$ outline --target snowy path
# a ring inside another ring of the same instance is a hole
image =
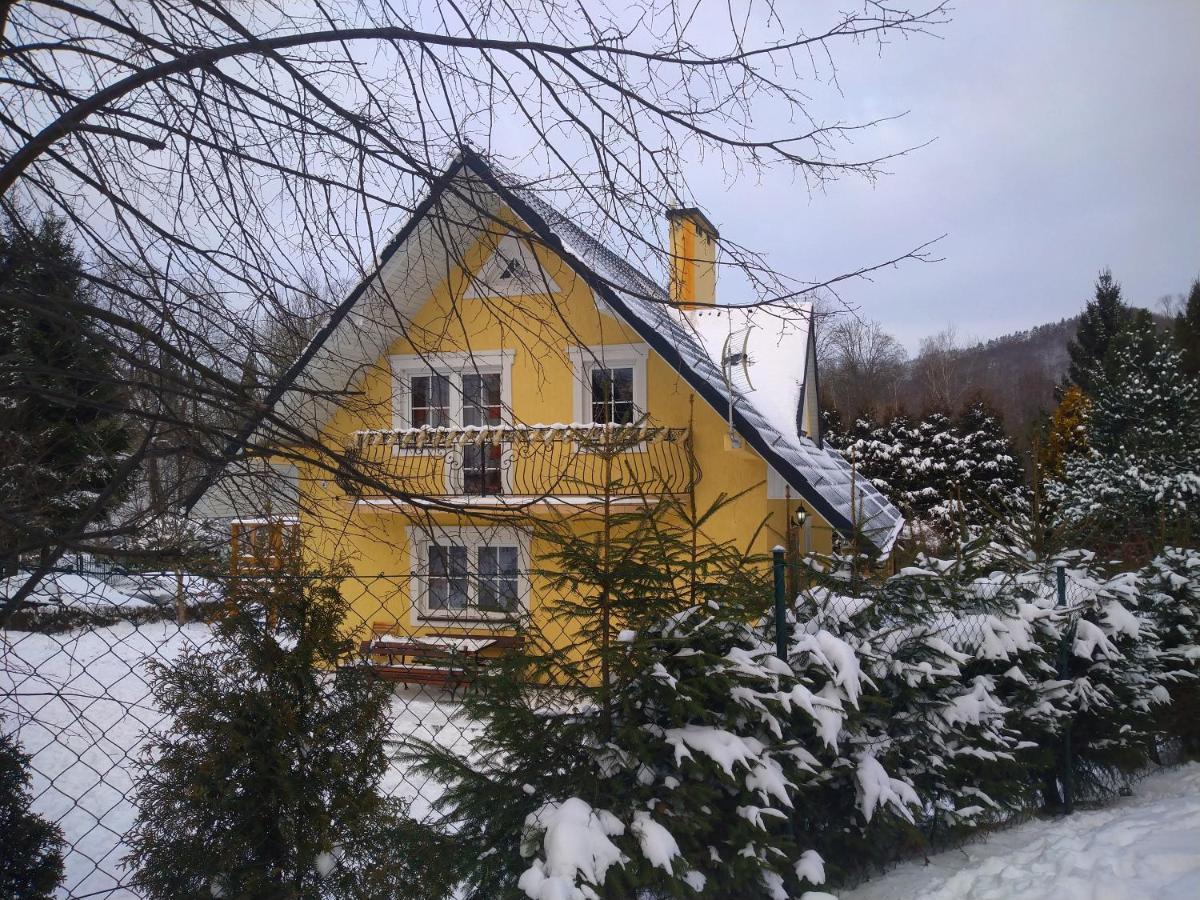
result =
[[[1152,776],[1135,785],[1135,794],[1102,809],[1082,812],[1063,819],[1034,821],[997,834],[988,840],[932,856],[927,866],[921,862],[908,863],[853,890],[839,893],[840,900],[1051,900],[1197,900],[1200,896],[1200,764],[1193,764]]]

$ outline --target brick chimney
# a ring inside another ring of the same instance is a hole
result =
[[[670,297],[680,308],[687,309],[714,305],[716,274],[715,266],[718,231],[697,207],[668,209],[667,216],[669,225],[671,262]]]

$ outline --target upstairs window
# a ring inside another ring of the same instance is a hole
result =
[[[398,430],[427,427],[452,429],[503,425],[509,421],[512,351],[482,351],[472,354],[397,355],[390,358],[393,375],[392,427]],[[490,442],[477,446],[468,440],[451,450],[438,450],[446,455],[446,492],[452,494],[491,495],[504,493],[505,447]]]
[[[630,424],[640,421],[647,413],[647,366],[648,348],[640,343],[571,348],[570,353],[575,378],[574,421],[583,424]]]
[[[455,427],[501,424],[510,401],[512,351],[482,351],[472,354],[395,355],[390,358],[393,380],[392,426],[397,429],[428,427]]]
[[[451,423],[450,412],[450,403],[451,381],[450,376],[439,374],[411,375],[410,382],[410,399],[411,427],[449,427]]]
[[[608,367],[596,366],[591,369],[591,421],[597,423],[631,424],[639,417],[634,398],[634,370],[633,366],[619,367]]]

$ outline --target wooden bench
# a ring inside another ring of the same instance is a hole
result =
[[[372,663],[372,669],[379,678],[400,683],[445,686],[454,691],[457,687],[469,684],[472,678],[471,667],[486,664],[485,650],[519,648],[524,643],[519,636],[470,633],[436,633],[396,636],[391,633],[392,626],[376,623],[372,627],[372,637],[360,643],[359,649],[364,659],[386,658],[386,663]]]

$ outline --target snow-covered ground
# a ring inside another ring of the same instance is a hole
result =
[[[1036,820],[992,835],[989,839],[935,855],[928,862],[910,862],[851,891],[840,892],[840,900],[1098,900],[1195,900],[1200,897],[1200,763],[1158,773],[1136,784],[1134,795],[1102,808],[1052,820]]]
[[[27,601],[45,613],[53,613],[61,610],[89,612],[109,616],[125,613],[134,613],[174,603],[181,582],[174,573],[145,573],[123,572],[103,576],[70,572],[58,572],[47,575],[30,595]],[[220,598],[220,584],[186,573],[182,578],[182,587],[190,604],[214,601]],[[0,596],[5,596],[23,584],[27,576],[23,573],[0,581]]]
[[[135,820],[132,798],[134,767],[147,729],[160,725],[165,717],[152,701],[146,681],[146,665],[151,659],[167,662],[176,658],[182,649],[207,643],[212,635],[207,625],[194,623],[181,627],[169,621],[137,624],[125,623],[53,634],[0,630],[0,713],[6,729],[16,731],[26,753],[32,756],[32,786],[35,810],[62,828],[67,844],[65,896],[76,897],[109,890],[129,876],[120,865],[125,849],[121,838]],[[458,705],[423,691],[401,691],[393,702],[394,735],[398,739],[409,734],[460,747],[467,739],[462,722],[452,716]],[[424,816],[442,787],[396,766],[385,776],[384,791],[413,800],[411,815]],[[119,890],[102,896],[117,898],[130,895]]]
[[[151,701],[145,671],[148,660],[173,660],[184,647],[203,644],[211,637],[208,627],[198,624],[179,627],[170,621],[136,625],[127,623],[48,635],[16,631],[0,631],[0,708],[6,729],[16,730],[25,752],[32,756],[32,786],[36,811],[61,826],[68,845],[65,888],[75,895],[108,889],[121,879],[122,836],[134,820],[132,803],[133,765],[141,746],[143,732],[163,719]]]
[[[43,579],[29,597],[29,602],[52,609],[78,609],[102,612],[110,612],[122,609],[135,609],[152,605],[148,599],[136,595],[136,591],[119,588],[99,577],[72,573],[53,573]],[[26,577],[23,573],[7,579],[0,579],[0,596],[6,596],[25,582]]]

